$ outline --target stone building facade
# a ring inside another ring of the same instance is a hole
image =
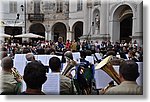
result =
[[[125,40],[128,42],[132,40],[132,42],[136,40],[140,45],[142,44],[143,34],[143,4],[142,0],[25,0],[23,1],[21,0],[21,3],[17,3],[18,10],[20,14],[20,18],[21,19],[17,20],[18,24],[23,21],[22,26],[21,24],[22,29],[22,33],[26,33],[30,32],[41,35],[45,37],[45,40],[52,40],[57,41],[57,40],[59,36],[63,37],[63,40],[66,41],[67,39],[72,40],[79,40],[80,38],[80,41],[87,40],[99,41],[100,42],[104,40],[109,40],[113,42],[122,42],[120,41]],[[24,12],[23,13],[19,5],[23,5]],[[5,19],[4,18],[3,16],[1,21],[8,21],[9,18]],[[6,16],[10,17],[8,13],[3,15]],[[7,25],[3,25],[4,30],[6,26]],[[14,16],[13,14],[13,18],[15,18]],[[15,19],[12,20],[15,21]],[[4,32],[6,32],[5,29]]]

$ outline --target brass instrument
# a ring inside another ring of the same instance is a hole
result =
[[[66,57],[68,61],[66,62],[68,62],[66,67],[64,71],[63,70],[62,75],[67,76],[71,69],[76,65],[77,65],[76,61],[69,59],[71,58]]]
[[[114,69],[111,62],[113,59],[112,60],[113,56],[111,55],[107,57],[98,64],[95,68],[96,69],[100,69],[107,73],[117,84],[120,84],[121,82],[119,78],[119,75],[118,74]]]
[[[115,86],[114,83],[114,81],[112,81],[108,83],[108,85],[101,89],[100,93],[103,94],[108,90],[106,89],[108,89]]]
[[[107,73],[118,85],[122,82],[121,81],[119,77],[119,74],[114,70],[113,65],[119,65],[125,60],[120,58],[119,59],[111,55],[107,57],[98,64],[95,68],[96,69],[100,69]],[[100,92],[102,94],[104,94],[106,91],[108,89],[114,86],[115,86],[112,80],[111,82],[109,82],[107,86],[103,88],[102,89]]]
[[[14,68],[11,68],[12,73],[16,79],[18,79],[22,80],[22,77],[19,73],[16,68],[12,67]]]

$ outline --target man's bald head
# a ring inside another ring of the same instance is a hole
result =
[[[12,68],[13,66],[13,62],[12,58],[8,57],[4,57],[1,61],[1,66],[3,70],[8,70]]]
[[[34,61],[35,59],[34,54],[30,53],[27,53],[26,56],[27,61]]]

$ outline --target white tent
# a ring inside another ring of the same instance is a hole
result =
[[[0,37],[3,38],[8,38],[12,37],[12,36],[8,34],[0,33]]]
[[[27,33],[25,34],[16,35],[13,37],[17,37],[20,38],[18,37],[23,38],[43,38],[45,37],[35,34],[31,33]]]

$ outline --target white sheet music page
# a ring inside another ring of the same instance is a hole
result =
[[[93,56],[86,56],[85,60],[89,61],[91,64],[94,64],[94,60]]]
[[[59,95],[60,93],[60,73],[48,73],[47,76],[47,81],[44,83],[43,88],[42,87],[44,93],[48,95]]]
[[[113,80],[109,75],[102,70],[98,69],[100,70],[96,70],[95,72],[95,76],[93,77],[95,77],[96,85],[96,89],[100,89],[103,88],[108,85],[109,82]]]

